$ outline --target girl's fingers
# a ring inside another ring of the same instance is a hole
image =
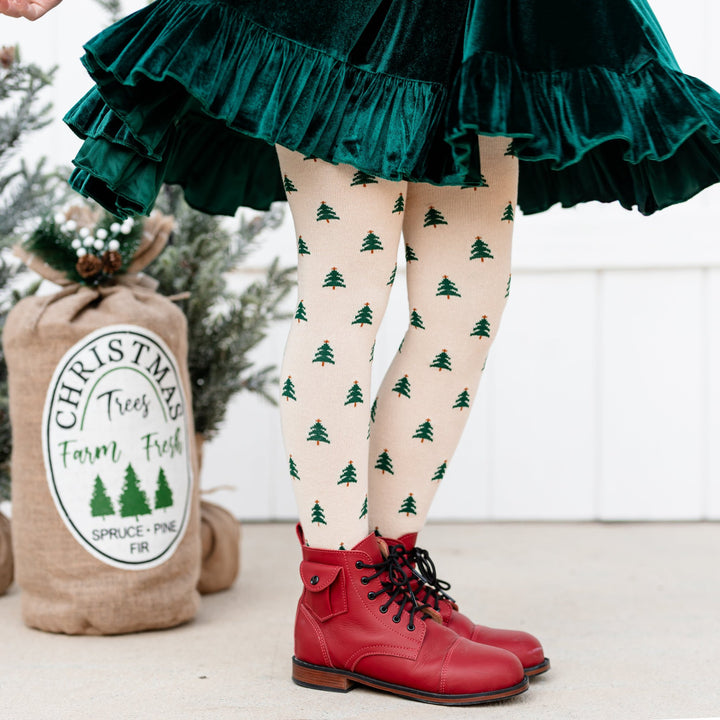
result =
[[[0,13],[12,17],[23,17],[30,20],[35,20],[41,17],[61,2],[61,0],[0,0]]]

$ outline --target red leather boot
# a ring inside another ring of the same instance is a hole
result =
[[[460,636],[475,642],[504,649],[516,655],[522,664],[526,675],[530,677],[546,672],[550,669],[550,661],[545,657],[541,643],[531,634],[521,631],[498,629],[476,624],[458,610],[458,606],[446,591],[450,588],[450,584],[437,578],[434,564],[426,550],[416,547],[417,533],[409,533],[397,539],[383,538],[389,546],[398,548],[397,553],[403,557],[407,567],[414,575],[411,585],[413,591],[419,602],[428,604],[440,614],[444,625],[453,630]]]
[[[292,680],[297,684],[318,689],[345,692],[360,684],[416,700],[443,705],[471,705],[508,698],[527,690],[528,682],[518,658],[510,652],[466,640],[443,624],[436,611],[417,602],[409,586],[411,576],[397,549],[388,547],[383,539],[370,535],[350,550],[329,550],[304,546],[300,573],[304,588],[297,608]],[[298,527],[298,534],[303,544],[302,530]]]

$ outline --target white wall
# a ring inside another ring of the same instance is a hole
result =
[[[516,220],[513,280],[510,301],[465,436],[441,486],[431,517],[459,519],[720,519],[720,315],[720,188],[712,188],[685,204],[646,218],[618,207],[593,204]],[[207,447],[202,482],[205,487],[231,484],[237,489],[212,495],[245,519],[291,518],[295,515],[276,409],[253,397],[242,395],[233,400],[221,435]],[[35,25],[0,18],[0,44],[21,43],[25,59],[61,65],[53,97],[58,116],[90,86],[76,60],[81,42],[103,26],[103,16],[89,0],[67,0],[53,15]],[[684,70],[720,89],[720,46],[712,40],[720,30],[720,4],[713,0],[653,0],[652,4]],[[401,271],[376,348],[375,387],[398,345],[407,314]],[[289,220],[234,280],[241,283],[276,254],[294,264],[294,234]],[[69,162],[78,144],[59,122],[27,151],[50,154],[55,162]],[[277,327],[258,354],[259,362],[280,362],[287,327]],[[142,6],[143,2],[125,2],[127,10]]]

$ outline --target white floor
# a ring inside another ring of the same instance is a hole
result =
[[[0,603],[0,716],[5,720],[68,720],[119,718],[297,720],[363,720],[396,717],[537,720],[653,720],[720,717],[720,564],[720,524],[526,524],[430,525],[421,536],[421,545],[431,550],[441,578],[449,579],[462,610],[479,622],[530,630],[542,639],[554,668],[533,681],[529,692],[510,701],[472,708],[438,708],[359,688],[345,695],[298,688],[289,681],[294,608],[299,588],[296,570],[299,554],[291,524],[251,524],[243,528],[243,566],[239,583],[230,591],[205,598],[196,621],[169,631],[105,638],[56,636],[24,628],[20,618],[20,594],[16,585]]]

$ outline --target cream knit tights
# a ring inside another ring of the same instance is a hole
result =
[[[375,529],[389,538],[421,530],[433,497],[460,438],[476,392],[489,347],[496,334],[509,289],[511,240],[517,188],[518,160],[508,152],[508,138],[479,137],[481,162],[487,188],[438,187],[423,183],[392,182],[364,174],[347,165],[335,165],[276,146],[296,232],[298,251],[298,301],[282,364],[281,417],[289,470],[306,539],[311,546],[349,549]],[[374,400],[370,388],[372,350],[394,280],[400,232],[404,236],[410,316],[407,332]]]

